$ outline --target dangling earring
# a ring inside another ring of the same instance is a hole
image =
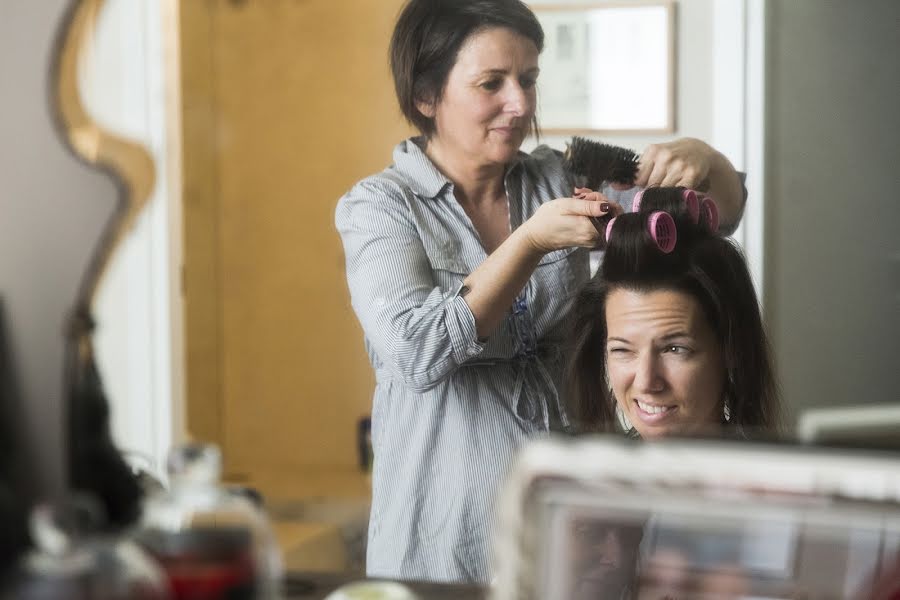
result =
[[[727,373],[727,378],[726,389],[723,395],[723,413],[724,423],[729,423],[731,419],[731,411],[729,405],[729,400],[732,396],[732,392],[735,387],[734,379],[732,374],[729,370]]]
[[[616,400],[613,394],[612,390],[609,390],[609,396],[612,401],[615,402],[615,409],[616,417],[619,423],[623,430],[627,432],[632,431],[633,427],[629,420],[622,409],[620,405]]]

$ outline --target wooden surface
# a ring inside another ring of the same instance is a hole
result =
[[[338,572],[346,570],[348,562],[347,551],[338,526],[330,523],[291,521],[278,521],[273,523],[275,535],[281,549],[284,567],[288,570],[296,570],[300,569],[313,572]]]
[[[252,478],[228,483],[251,487],[261,493],[264,499],[267,515],[273,527],[282,555],[285,568],[290,570],[320,572],[354,572],[360,575],[364,572],[364,549],[367,532],[370,497],[369,476],[356,468],[310,469],[303,472],[264,470]]]

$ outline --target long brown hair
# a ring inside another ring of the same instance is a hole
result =
[[[751,437],[778,431],[781,426],[781,407],[770,350],[755,292],[743,253],[733,241],[710,231],[710,225],[703,216],[695,223],[683,200],[683,188],[650,188],[644,192],[639,212],[620,216],[613,224],[603,263],[595,275],[576,296],[571,313],[569,337],[569,363],[567,369],[567,401],[577,431],[610,432],[621,430],[616,414],[616,401],[609,389],[606,356],[606,303],[610,293],[617,289],[646,292],[664,289],[685,293],[697,300],[722,349],[726,373],[723,399],[729,413],[729,424],[740,437]],[[675,248],[669,253],[662,252],[648,232],[650,213],[663,209],[673,217],[677,232]]]

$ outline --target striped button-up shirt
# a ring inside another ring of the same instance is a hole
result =
[[[420,148],[421,140],[409,139],[395,147],[392,167],[357,184],[338,203],[335,223],[343,241],[352,305],[365,333],[365,344],[377,381],[372,410],[373,484],[366,571],[373,576],[444,581],[487,581],[489,577],[489,538],[493,498],[517,448],[528,438],[567,424],[560,400],[563,328],[570,299],[589,276],[588,251],[568,248],[545,255],[498,329],[486,340],[477,339],[475,318],[460,293],[462,280],[487,258],[475,228],[454,196],[454,184],[441,174]],[[573,185],[558,152],[542,145],[530,154],[521,153],[504,175],[511,230],[520,226],[546,201],[572,195]],[[604,189],[610,196],[630,207],[631,195]]]

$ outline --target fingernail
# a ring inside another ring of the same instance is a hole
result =
[[[602,202],[600,205],[600,209],[605,212],[607,212],[610,210],[610,206],[609,203],[606,202]]]

